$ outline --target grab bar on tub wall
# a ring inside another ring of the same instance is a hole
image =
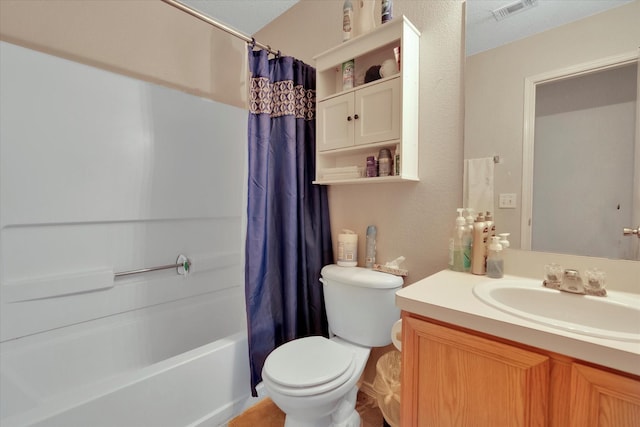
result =
[[[0,287],[0,302],[11,303],[59,297],[76,294],[108,290],[114,287],[114,280],[119,277],[148,272],[176,268],[178,275],[186,275],[191,270],[192,262],[185,256],[180,254],[174,264],[115,273],[111,270],[98,270],[62,275],[58,275],[12,281],[8,283],[2,283]]]
[[[117,272],[114,274],[114,278],[149,272],[155,271],[175,268],[178,275],[185,275],[188,273],[191,266],[191,261],[184,255],[180,254],[177,259],[175,264],[166,265],[160,266],[127,271],[121,272]]]

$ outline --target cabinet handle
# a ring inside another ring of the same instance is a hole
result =
[[[359,119],[359,115],[357,114],[356,114],[354,115],[354,119],[357,119],[355,120]]]
[[[352,119],[351,115],[350,117],[349,115],[347,118],[347,121],[351,121]]]

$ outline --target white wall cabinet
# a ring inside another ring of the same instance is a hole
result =
[[[324,151],[393,140],[399,140],[401,135],[400,126],[401,114],[400,95],[401,83],[398,77],[364,87],[365,88],[324,100],[318,106],[318,151]]]
[[[350,41],[344,43],[315,57],[317,74],[317,113],[316,184],[370,183],[418,180],[418,117],[419,33],[405,17],[400,17]],[[389,148],[394,155],[398,151],[400,168],[396,175],[384,177],[365,178],[366,157],[373,156],[377,158],[380,148]],[[385,60],[399,63],[399,72],[364,84],[365,73],[373,66],[381,65]],[[353,59],[355,64],[354,88],[343,90],[342,64]],[[345,175],[338,172],[360,168],[362,176]]]

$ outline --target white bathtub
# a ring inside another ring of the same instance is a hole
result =
[[[220,426],[251,404],[246,331],[244,327],[244,309],[241,304],[241,292],[233,289],[207,297],[200,296],[52,331],[44,338],[41,334],[3,343],[0,359],[2,366],[2,418],[0,424],[4,427],[30,426],[135,427]]]

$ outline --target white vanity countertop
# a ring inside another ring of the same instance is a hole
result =
[[[408,312],[535,347],[640,376],[640,342],[625,342],[582,335],[536,323],[507,313],[492,307],[478,299],[472,292],[474,286],[479,283],[496,280],[488,277],[444,270],[399,290],[396,294],[396,305],[401,309]],[[518,277],[505,275],[505,278],[517,279]]]

